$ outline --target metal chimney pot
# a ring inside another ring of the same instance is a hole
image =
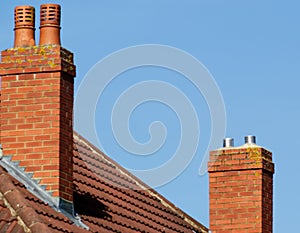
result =
[[[223,141],[223,147],[225,148],[229,147],[233,147],[234,145],[234,139],[232,138],[225,138]]]
[[[248,144],[256,144],[256,137],[252,135],[247,135],[249,136],[245,136],[245,143]]]

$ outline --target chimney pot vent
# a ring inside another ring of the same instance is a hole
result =
[[[14,43],[14,47],[21,47],[34,46],[35,44],[35,33],[34,35],[35,27],[35,11],[34,7],[30,6],[17,6],[14,11],[15,27],[14,29],[15,33]]]
[[[60,28],[61,10],[61,9],[60,5],[56,4],[42,4],[40,8],[40,21],[41,27],[46,26],[53,25],[51,26],[56,26]]]
[[[225,138],[223,141],[223,147],[225,148],[229,147],[233,147],[234,145],[234,139],[232,138]]]
[[[60,32],[61,26],[60,28],[61,16],[61,6],[57,4],[44,4],[40,6],[40,40],[39,44],[42,45],[51,44],[55,44],[60,45]]]
[[[248,144],[256,144],[256,137],[252,135],[247,135],[249,136],[245,136],[245,143]]]

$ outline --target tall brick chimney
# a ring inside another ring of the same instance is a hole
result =
[[[210,207],[210,230],[214,233],[225,233],[229,232],[234,233],[272,233],[273,205],[273,183],[274,165],[272,161],[272,153],[265,149],[256,145],[254,136],[247,136],[245,145],[238,147],[233,147],[233,139],[224,139],[224,148],[219,149],[210,153],[209,170],[209,185]]]
[[[45,186],[47,190],[60,205],[71,209],[73,200],[73,165],[73,89],[75,73],[75,67],[73,63],[73,54],[60,46],[59,30],[60,26],[60,6],[53,4],[41,5],[41,42],[39,46],[34,46],[34,8],[29,6],[15,7],[15,39],[14,48],[8,49],[1,52],[0,74],[1,78],[0,127],[0,141],[2,145],[4,154],[12,156],[12,161],[20,162],[19,166],[25,169],[25,173],[33,173],[33,179],[39,180],[39,184]]]

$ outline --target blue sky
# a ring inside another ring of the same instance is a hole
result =
[[[227,123],[226,136],[235,138],[235,145],[242,145],[244,135],[252,134],[256,135],[258,144],[272,151],[276,167],[274,179],[274,232],[292,232],[298,229],[300,202],[299,198],[300,186],[298,169],[300,161],[300,155],[296,148],[299,143],[300,120],[300,45],[300,18],[299,13],[300,3],[296,0],[277,1],[271,0],[258,1],[218,0],[153,1],[148,0],[108,1],[74,1],[52,1],[62,5],[62,45],[75,53],[75,60],[77,67],[76,94],[80,84],[90,68],[99,61],[113,52],[131,46],[146,44],[159,44],[171,46],[185,51],[203,63],[213,76],[223,96],[226,109]],[[147,130],[150,123],[158,120],[163,122],[168,130],[165,147],[161,147],[158,154],[144,158],[126,155],[124,151],[116,142],[105,120],[114,101],[128,87],[141,80],[160,80],[171,83],[185,93],[194,106],[198,115],[201,134],[199,147],[195,156],[185,172],[169,183],[156,189],[182,209],[208,227],[208,174],[199,176],[199,168],[209,139],[211,127],[208,107],[202,95],[180,75],[174,72],[156,67],[145,67],[128,71],[116,78],[107,88],[99,100],[96,111],[96,125],[103,148],[111,157],[127,167],[141,167],[156,166],[169,159],[168,155],[173,153],[180,138],[180,123],[174,111],[159,103],[153,102],[142,105],[133,112],[129,124],[132,136],[142,143],[150,139]],[[13,47],[13,8],[17,5],[32,5],[39,9],[39,1],[16,1],[1,1],[0,28],[1,35],[0,50]],[[84,131],[84,121],[75,127],[79,132]],[[82,132],[83,136],[90,137]]]

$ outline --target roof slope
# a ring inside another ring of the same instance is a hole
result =
[[[79,214],[83,223],[89,227],[89,231],[83,229],[74,225],[67,217],[53,209],[43,201],[39,199],[29,192],[23,184],[18,181],[3,168],[0,165],[0,232],[95,232],[99,232],[103,233],[114,232],[126,233],[141,232],[180,232],[184,233],[191,232],[209,232],[206,228],[183,212],[131,174],[92,145],[82,137],[74,132],[74,204],[75,212]]]
[[[0,232],[13,232],[20,233],[24,232],[23,228],[22,226],[18,224],[18,220],[16,217],[12,216],[10,211],[8,207],[6,207],[6,206],[3,199],[2,200],[0,196]]]
[[[0,232],[6,233],[11,232],[32,232],[37,233],[44,232],[42,233],[55,232],[66,232],[70,233],[75,232],[89,232],[76,226],[65,216],[63,214],[56,211],[43,201],[35,197],[32,193],[27,190],[25,186],[9,174],[5,169],[0,166]]]
[[[93,231],[102,232],[179,232],[185,233],[188,232],[206,232],[207,229],[177,208],[156,192],[150,188],[119,165],[94,147],[78,134],[74,135],[75,142],[74,165],[74,183],[76,192],[75,197],[75,210],[82,218],[84,223],[88,225]],[[86,209],[86,204],[92,204],[92,206],[98,206],[97,213],[92,213]],[[91,199],[94,203],[88,203]],[[86,199],[90,199],[85,203]]]

